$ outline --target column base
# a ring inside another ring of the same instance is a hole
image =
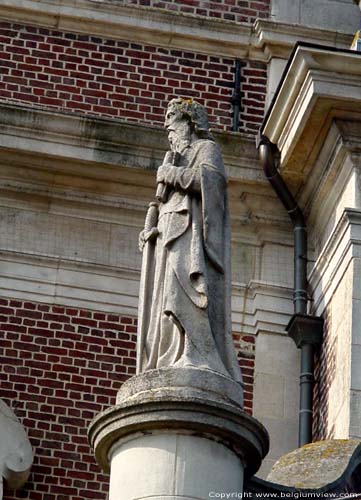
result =
[[[268,450],[268,434],[261,424],[242,410],[242,387],[231,379],[212,371],[193,368],[168,369],[153,370],[132,378],[123,385],[117,396],[117,404],[97,416],[89,427],[89,438],[98,462],[105,471],[111,471],[110,492],[109,500],[176,499],[209,499],[211,493],[243,493],[243,472],[250,475],[256,472]]]

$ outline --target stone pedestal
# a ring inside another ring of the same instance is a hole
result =
[[[263,426],[242,410],[242,387],[231,379],[211,371],[193,368],[157,369],[135,377],[124,384],[118,394],[117,404],[96,417],[89,428],[89,437],[98,462],[104,470],[111,472],[109,500],[138,500],[149,498],[160,500],[165,498],[194,500],[207,499],[218,493],[236,493],[240,495],[243,491],[243,475],[255,473],[268,450],[268,436]]]

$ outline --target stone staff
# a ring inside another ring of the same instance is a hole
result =
[[[158,203],[152,201],[149,205],[145,221],[143,233],[145,241],[143,250],[141,276],[139,293],[138,316],[137,356],[137,373],[139,373],[142,360],[149,321],[150,304],[152,300],[152,285],[154,276],[154,262],[155,240],[157,232],[156,228],[158,220]]]
[[[167,201],[170,189],[169,188],[165,183],[161,182],[157,184],[156,197],[156,199],[160,202],[164,203]],[[180,159],[180,155],[178,152],[170,150],[166,152],[163,162],[163,166],[169,164],[173,166],[178,166]]]

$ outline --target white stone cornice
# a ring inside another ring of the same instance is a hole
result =
[[[273,143],[277,144],[281,152],[281,168],[286,176],[294,177],[294,187],[296,191],[303,181],[308,177],[334,118],[361,120],[361,55],[351,51],[339,51],[321,47],[304,46],[300,45],[296,50],[277,94],[262,131]]]
[[[74,307],[92,308],[96,310],[121,313],[136,316],[137,312],[140,271],[138,262],[133,262],[133,268],[99,264],[88,262],[15,251],[0,250],[0,291],[2,296]],[[239,283],[232,283],[232,329],[234,333],[257,334],[260,330],[285,335],[285,328],[292,313],[292,290],[286,287],[270,283],[252,281],[249,286]]]
[[[287,335],[285,329],[293,313],[293,289],[284,285],[267,281],[256,280],[252,279],[248,284],[242,283],[233,283],[232,288],[232,313],[233,331],[236,333],[243,333],[256,335],[262,332],[271,333],[284,336]]]
[[[0,161],[12,161],[19,166],[30,154],[33,158],[31,163],[34,168],[44,168],[51,172],[62,172],[115,181],[124,179],[123,166],[132,169],[133,173],[127,170],[126,175],[128,183],[137,172],[142,176],[142,186],[146,180],[145,171],[155,171],[161,162],[168,147],[167,138],[163,128],[131,123],[113,119],[103,119],[31,108],[30,106],[0,103]],[[243,136],[237,133],[214,132],[214,136],[221,147],[230,178],[234,181],[242,179],[251,182],[260,182],[266,184],[258,160],[253,136]],[[149,178],[152,186],[155,180]]]
[[[115,2],[100,0],[29,0],[2,0],[0,4],[0,18],[23,23],[28,23],[66,31],[103,36],[108,38],[121,39],[172,48],[181,49],[233,57],[263,59],[263,53],[251,44],[252,32],[251,25],[175,12],[163,9],[122,5]]]
[[[139,269],[135,268],[139,262],[133,264],[134,269],[103,265],[92,263],[12,251],[0,251],[0,290],[2,296],[47,303],[79,307],[92,308],[96,310],[121,313],[136,316],[137,312],[139,281]]]
[[[320,44],[340,48],[347,48],[352,44],[353,34],[346,33],[310,27],[297,24],[292,24],[277,22],[269,20],[257,20],[254,26],[255,39],[256,46],[263,49],[267,60],[273,57],[288,59],[294,46],[298,42],[304,42],[316,44]]]
[[[6,20],[48,27],[48,28],[126,40],[177,49],[190,50],[220,56],[242,58],[261,61],[268,60],[272,57],[288,58],[296,41],[306,41],[325,44],[337,47],[348,47],[352,41],[352,35],[343,33],[313,28],[307,28],[297,25],[260,20],[253,27],[248,24],[149,7],[122,5],[106,0],[27,0],[1,0],[0,5],[0,18]]]
[[[299,197],[299,203],[303,208],[308,220],[308,224],[314,224],[317,219],[326,225],[332,211],[336,207],[337,201],[349,180],[350,175],[354,167],[360,165],[361,141],[360,131],[361,124],[357,121],[346,121],[335,119],[332,123],[327,136],[325,139],[317,158]]]
[[[46,204],[49,197],[55,202],[58,197],[68,204],[75,203],[72,209],[79,214],[88,206],[89,214],[99,216],[109,207],[113,212],[119,209],[132,211],[139,216],[145,210],[146,202],[154,198],[155,170],[161,164],[168,145],[166,135],[162,128],[129,123],[113,119],[102,119],[33,108],[29,106],[0,103],[0,202],[7,206],[23,202],[10,200],[12,192],[44,197],[37,202]],[[282,225],[288,232],[288,220],[276,197],[272,192],[259,164],[254,137],[230,132],[214,132],[215,140],[220,144],[228,174],[231,211],[234,218],[233,225],[242,224],[272,227]],[[116,216],[107,214],[105,220],[111,220]],[[262,238],[266,234],[262,227]]]

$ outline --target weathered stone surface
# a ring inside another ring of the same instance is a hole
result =
[[[111,475],[110,490],[109,494],[110,499],[133,500],[151,499],[158,500],[169,499],[190,500],[209,499],[211,492],[241,492],[243,483],[243,465],[239,457],[228,448],[219,442],[197,436],[192,433],[160,431],[135,436],[130,440],[118,444],[111,450],[112,464],[112,469],[118,472]]]
[[[140,500],[147,498],[182,498],[190,500],[208,499],[211,491],[243,491],[243,470],[252,475],[257,469],[268,450],[268,436],[263,426],[243,411],[243,389],[230,329],[230,234],[225,172],[219,149],[209,135],[207,115],[203,107],[189,100],[176,99],[171,102],[165,118],[171,147],[158,171],[156,197],[159,203],[151,203],[139,241],[143,254],[139,315],[137,375],[122,385],[117,397],[117,405],[100,414],[90,425],[89,436],[98,462],[105,471],[111,469],[109,499]],[[143,480],[139,480],[144,469],[148,472]]]
[[[33,455],[32,448],[24,429],[10,408],[0,399],[0,500],[2,497],[2,480],[5,480],[7,487],[14,489],[18,489],[25,483],[29,476],[31,467],[33,460]]]
[[[240,381],[241,375],[232,340],[231,323],[230,221],[226,174],[220,149],[210,133],[207,111],[202,105],[191,99],[176,98],[168,104],[165,121],[170,147],[157,171],[157,188],[155,197],[159,202],[150,204],[143,230],[140,235],[140,246],[143,251],[143,261],[141,278],[137,352],[137,373],[170,366],[207,368]]]
[[[322,0],[316,3],[312,0],[294,0],[291,2],[288,0],[273,0],[272,5],[272,18],[278,21],[317,27],[325,29],[332,29],[343,32],[352,32],[353,28],[356,31],[358,22],[355,8],[350,2],[346,2],[342,0]]]
[[[310,0],[305,0],[306,5],[302,10],[298,4],[304,0],[275,0],[271,16],[276,22],[263,19],[257,22],[273,24],[271,30],[265,29],[266,33],[254,30],[250,24],[234,22],[213,17],[189,15],[167,9],[140,7],[111,2],[91,2],[84,0],[65,0],[60,3],[56,0],[2,0],[0,7],[0,15],[4,18],[17,22],[40,25],[67,31],[72,31],[123,40],[129,39],[137,43],[147,43],[184,50],[195,51],[218,56],[222,54],[227,57],[265,61],[276,49],[276,54],[282,53],[287,60],[295,42],[300,40],[312,43],[323,43],[329,46],[349,46],[353,37],[347,38],[341,30],[351,33],[357,22],[349,2],[331,0],[331,8],[321,8]],[[313,28],[299,24],[302,16],[302,22],[311,22]],[[341,18],[342,25],[333,26]]]
[[[192,434],[221,442],[241,458],[248,474],[255,473],[268,450],[268,433],[261,424],[242,410],[239,403],[240,391],[235,382],[209,370],[191,369],[169,369],[149,371],[125,382],[119,392],[116,406],[110,408],[96,417],[89,428],[89,438],[98,462],[104,470],[109,470],[109,454],[112,447],[126,440],[133,439],[134,435],[158,431],[176,431],[180,433]],[[194,387],[189,385],[193,379]]]
[[[243,408],[243,393],[241,384],[231,378],[212,371],[193,367],[177,368],[174,367],[170,368],[166,368],[151,370],[146,373],[133,377],[123,384],[117,396],[117,404],[134,402],[140,403],[155,397],[164,397],[168,394],[172,397],[185,397],[189,392],[189,398],[197,396],[215,403],[231,404],[239,408]]]
[[[361,444],[359,440],[331,440],[317,442],[298,449],[282,457],[277,461],[267,479],[272,482],[291,487],[316,490],[330,485],[338,480],[346,470],[349,465],[351,458],[356,454],[360,455],[361,448]]]
[[[268,332],[265,333],[261,331],[257,337],[256,346],[255,379],[254,415],[266,428],[270,437],[270,452],[263,462],[260,471],[256,474],[264,479],[277,459],[297,447],[298,425],[298,408],[300,352],[296,348],[293,342],[290,338]]]

